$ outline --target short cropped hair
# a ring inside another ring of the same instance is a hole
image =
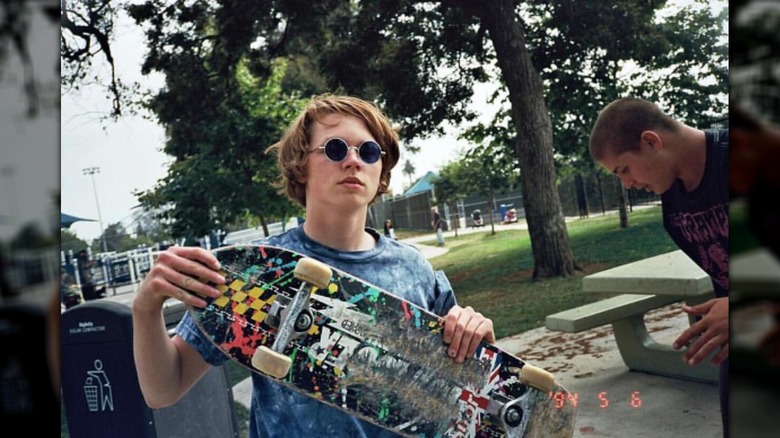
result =
[[[388,192],[392,169],[397,164],[400,155],[399,138],[385,114],[373,103],[354,97],[327,94],[313,97],[303,111],[291,124],[281,140],[268,148],[268,152],[277,152],[281,179],[276,184],[280,192],[304,207],[306,206],[306,194],[305,183],[300,182],[306,178],[306,160],[311,151],[311,135],[314,124],[321,121],[331,113],[356,117],[362,121],[385,153],[382,157],[382,168],[378,189],[372,202],[382,194]]]
[[[601,111],[591,132],[589,145],[590,153],[594,160],[599,161],[609,154],[616,156],[626,152],[638,152],[641,142],[641,133],[648,130],[677,132],[681,124],[663,112],[655,103],[639,98],[627,97],[618,99],[610,103]]]

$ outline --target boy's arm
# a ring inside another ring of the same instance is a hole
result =
[[[207,303],[195,294],[217,296],[219,291],[192,277],[208,279],[219,285],[225,280],[217,271],[218,263],[214,256],[201,248],[187,248],[173,247],[161,255],[141,285],[132,306],[133,322],[133,349],[136,368],[142,393],[148,405],[153,408],[170,406],[180,399],[209,369],[210,365],[202,359],[197,351],[178,336],[168,337],[162,310],[164,302],[171,297],[178,299],[188,305],[203,306]]]

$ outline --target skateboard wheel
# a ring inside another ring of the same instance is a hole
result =
[[[255,352],[252,357],[251,362],[254,367],[263,373],[278,379],[282,378],[288,373],[292,363],[291,359],[287,356],[277,352],[265,346],[260,346]]]
[[[547,371],[533,365],[525,364],[522,368],[520,372],[519,378],[530,386],[545,392],[551,392],[555,384],[555,379],[553,375]]]
[[[294,271],[294,276],[300,280],[305,281],[321,289],[326,288],[330,282],[330,280],[332,273],[331,268],[321,262],[308,258],[301,258],[298,262]]]

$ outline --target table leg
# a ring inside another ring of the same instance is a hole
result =
[[[718,368],[706,362],[693,367],[684,363],[682,359],[682,352],[675,350],[670,346],[659,344],[648,333],[644,320],[644,315],[635,315],[612,323],[613,330],[618,348],[625,363],[631,370],[697,381],[710,382],[718,382]]]

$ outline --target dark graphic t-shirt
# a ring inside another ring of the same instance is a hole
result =
[[[682,182],[678,180],[662,197],[664,227],[674,242],[712,278],[715,295],[719,297],[727,296],[729,284],[728,269],[728,245],[729,231],[728,208],[729,193],[728,184],[728,130],[705,130],[707,147],[705,173],[699,186],[691,192],[686,191]]]

